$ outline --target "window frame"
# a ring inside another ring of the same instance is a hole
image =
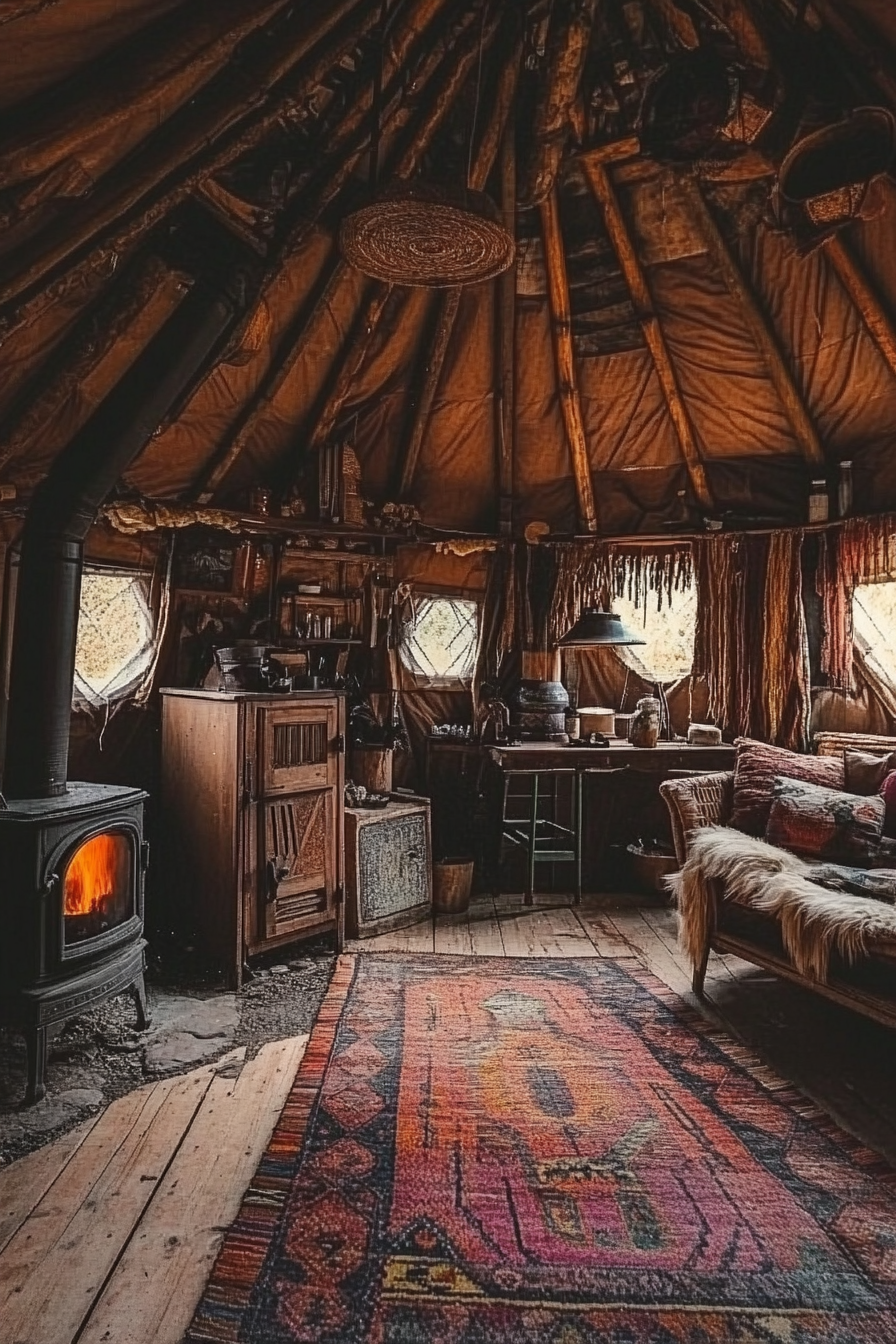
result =
[[[402,677],[409,678],[415,688],[429,688],[468,691],[474,679],[480,644],[483,596],[480,592],[467,589],[462,590],[442,588],[435,584],[414,589],[414,603],[441,601],[470,603],[475,609],[475,622],[476,628],[469,673],[463,676],[453,674],[441,676],[416,671],[404,660],[403,649],[406,640],[413,636],[414,626],[409,624],[403,628],[396,650]]]
[[[131,585],[142,582],[144,589],[142,596],[148,633],[146,642],[140,652],[140,665],[120,686],[115,683],[139,658],[135,652],[106,686],[114,686],[112,694],[94,690],[79,672],[75,660],[72,695],[72,709],[76,712],[91,712],[103,707],[116,706],[139,695],[154,672],[160,632],[158,614],[153,601],[155,575],[153,571],[110,562],[85,561],[82,572],[81,585],[83,591],[84,579],[91,576],[115,576],[128,579]],[[81,610],[79,601],[78,628],[80,633]],[[76,633],[76,656],[77,660],[77,637]]]

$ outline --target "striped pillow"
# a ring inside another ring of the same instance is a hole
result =
[[[733,785],[733,808],[729,825],[754,836],[764,837],[772,802],[775,778],[780,777],[790,778],[840,791],[844,790],[844,762],[842,756],[820,757],[799,754],[747,738],[738,738],[735,742],[736,752]]]

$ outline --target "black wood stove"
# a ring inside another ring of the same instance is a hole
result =
[[[73,783],[59,798],[15,800],[0,812],[0,860],[3,866],[2,935],[0,942],[0,1019],[19,1028],[25,1037],[28,1054],[28,1105],[44,1095],[47,1036],[50,1027],[95,1003],[130,988],[135,996],[139,1028],[148,1025],[144,987],[145,943],[143,936],[144,877],[149,851],[143,836],[144,791],[133,788]]]
[[[135,788],[67,782],[69,733],[84,540],[104,499],[225,338],[248,303],[257,280],[257,263],[246,266],[242,246],[208,233],[223,227],[205,222],[206,235],[197,241],[194,217],[189,252],[200,260],[191,273],[181,250],[173,260],[187,295],[133,365],[57,458],[33,498],[23,529],[15,590],[0,819],[0,1020],[25,1034],[28,1053],[27,1104],[44,1095],[48,1030],[63,1019],[129,987],[136,996],[139,1026],[145,1025],[143,909],[147,850],[143,833],[144,792]],[[3,616],[8,625],[11,592]]]

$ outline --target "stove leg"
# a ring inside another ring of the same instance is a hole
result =
[[[141,1031],[146,1030],[151,1024],[151,1017],[148,1010],[144,977],[142,973],[132,984],[131,989],[135,1004],[137,1016],[137,1028]]]
[[[27,1056],[27,1082],[24,1106],[29,1107],[45,1097],[46,1093],[45,1075],[46,1071],[48,1031],[46,1026],[28,1027],[24,1032]]]

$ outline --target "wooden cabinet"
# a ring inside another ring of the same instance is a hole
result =
[[[400,928],[429,917],[432,910],[432,873],[429,800],[421,797],[394,795],[384,809],[345,808],[346,861],[346,923],[350,937],[365,937]]]
[[[162,690],[162,822],[159,838],[164,879],[199,941],[200,950],[239,987],[246,958],[324,931],[333,931],[340,949],[343,937],[343,813],[345,698],[330,692],[304,692],[277,696],[239,692],[194,691]]]

